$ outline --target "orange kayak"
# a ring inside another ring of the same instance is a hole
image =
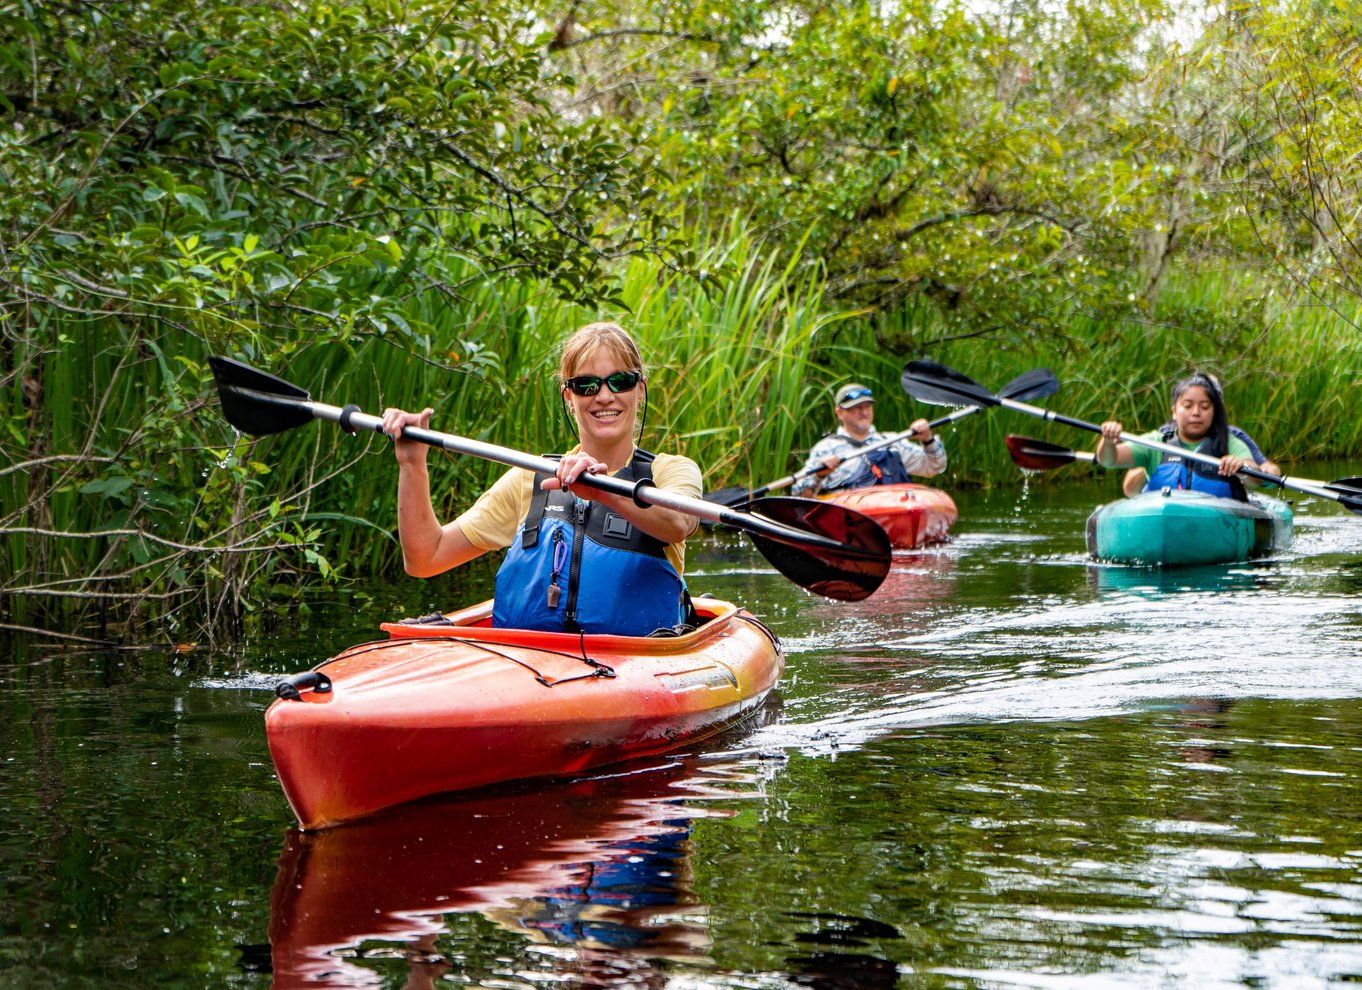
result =
[[[952,498],[945,492],[920,484],[902,483],[843,490],[820,496],[823,500],[832,502],[870,517],[885,530],[894,548],[908,549],[945,541],[958,516],[958,510]]]
[[[583,635],[491,627],[491,601],[442,617],[435,623],[384,623],[391,639],[352,647],[284,685],[265,715],[267,738],[278,777],[302,829],[326,828],[425,796],[524,778],[568,775],[629,758],[667,751],[716,733],[755,710],[775,686],[785,662],[778,638],[751,614],[725,601],[696,599],[702,622],[697,631],[672,638]]]

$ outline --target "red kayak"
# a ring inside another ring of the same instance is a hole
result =
[[[668,751],[716,733],[755,710],[775,686],[785,661],[778,638],[751,614],[725,601],[696,599],[702,623],[696,631],[680,636],[646,638],[542,632],[491,627],[491,601],[424,623],[384,623],[392,639],[352,647],[279,688],[281,696],[266,712],[267,736],[278,778],[302,828],[319,830],[425,796],[524,778],[568,775],[629,758]]]
[[[920,484],[904,483],[873,486],[839,491],[824,495],[819,498],[861,513],[871,518],[885,530],[894,548],[909,549],[945,541],[958,517],[958,510],[952,498],[945,492]]]

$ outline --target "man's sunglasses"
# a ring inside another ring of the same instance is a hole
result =
[[[599,376],[589,375],[576,376],[565,380],[564,385],[577,395],[587,397],[598,394],[603,383],[611,392],[616,394],[633,390],[641,379],[642,375],[636,372],[617,371],[603,378]]]

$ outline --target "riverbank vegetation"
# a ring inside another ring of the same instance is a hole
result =
[[[1254,3],[1203,19],[1152,0],[1089,0],[1057,12],[1038,2],[1002,5],[709,3],[674,9],[572,2],[519,13],[454,2],[198,5],[176,0],[63,7],[0,2],[0,395],[0,624],[78,638],[201,636],[311,582],[372,577],[395,567],[393,468],[383,441],[319,425],[252,443],[221,421],[205,358],[228,353],[308,388],[322,402],[435,407],[437,428],[540,453],[572,442],[551,379],[555,342],[584,321],[617,317],[641,336],[651,366],[646,446],[684,450],[706,466],[709,486],[762,483],[787,473],[831,422],[829,391],[850,376],[873,384],[882,426],[945,412],[916,406],[896,385],[904,360],[930,356],[995,387],[1031,366],[1050,365],[1065,385],[1051,404],[1075,416],[1157,425],[1170,381],[1190,367],[1210,368],[1225,381],[1233,415],[1279,460],[1362,453],[1352,399],[1357,386],[1358,51],[1344,6]],[[1002,435],[1036,428],[997,410],[950,429],[948,486],[1013,483]],[[500,469],[446,457],[434,476],[444,512],[454,513]]]

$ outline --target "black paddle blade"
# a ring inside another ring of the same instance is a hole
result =
[[[312,421],[309,394],[303,389],[235,360],[211,355],[208,360],[213,373],[224,416],[233,427],[249,436],[261,436],[285,431]]]
[[[749,489],[739,486],[731,486],[703,494],[704,499],[726,507],[743,507],[743,504],[751,500],[752,494]]]
[[[891,544],[883,529],[867,516],[832,503],[791,497],[768,497],[750,503],[753,512],[777,522],[843,543],[845,548],[827,548],[782,541],[778,538],[752,531],[748,533],[754,544],[772,566],[795,583],[819,595],[842,601],[859,601],[873,593],[885,579],[892,561]]]
[[[983,406],[995,406],[1000,404],[998,397],[965,375],[946,366],[930,361],[910,361],[904,368],[901,378],[901,386],[912,397],[928,404],[956,406],[974,405]]]
[[[1050,368],[1035,368],[1018,376],[999,389],[998,396],[1019,401],[1027,401],[1049,397],[1057,393],[1061,384]]]
[[[1078,459],[1074,451],[1068,448],[1042,440],[1024,436],[1008,435],[1004,440],[1016,465],[1024,470],[1043,471],[1062,466]]]

